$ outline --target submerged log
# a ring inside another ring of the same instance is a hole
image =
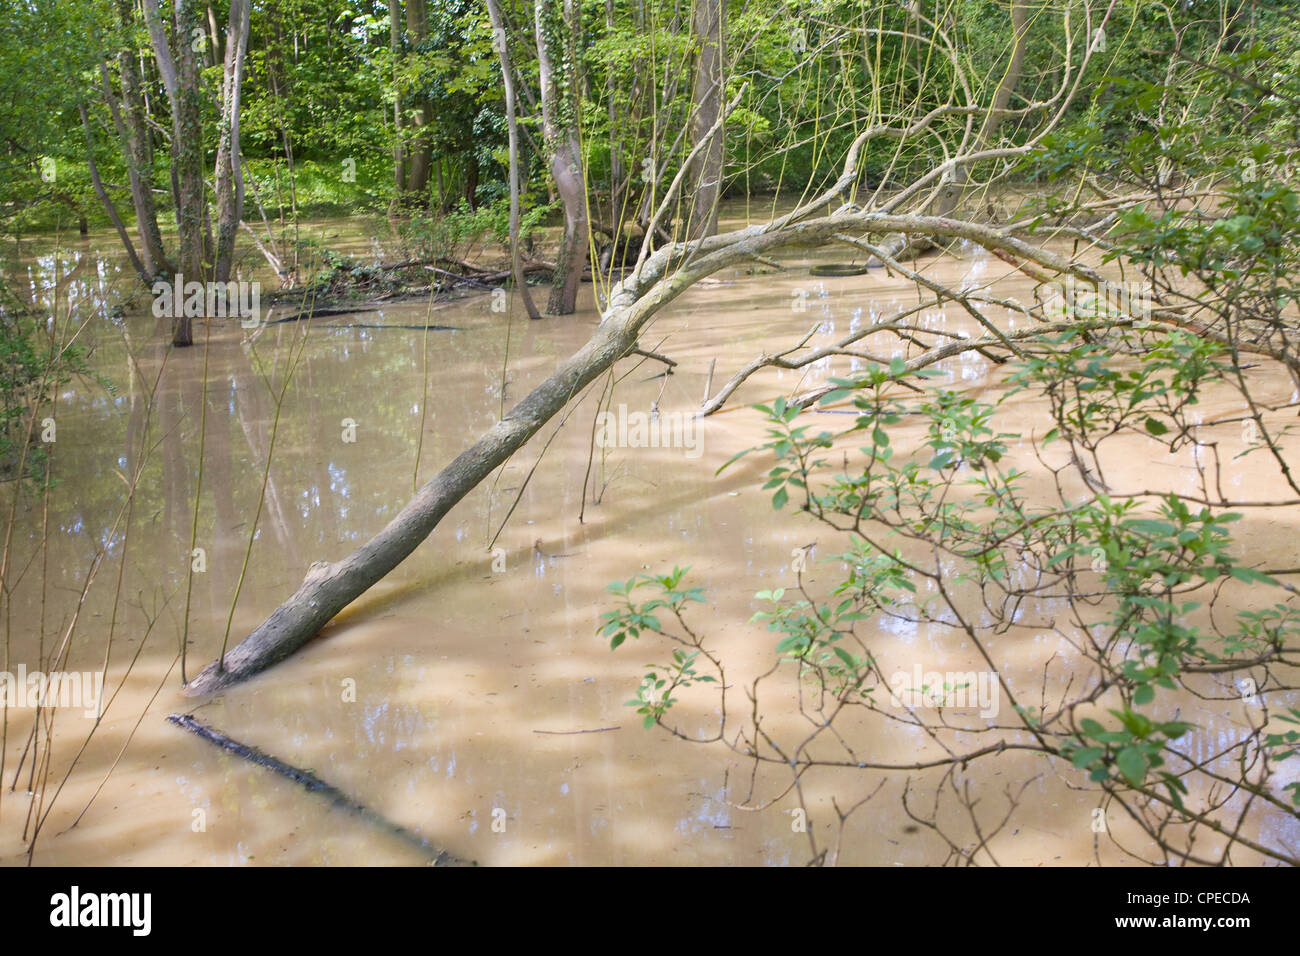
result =
[[[431,854],[431,866],[476,866],[475,861],[466,861],[434,846],[426,839],[414,832],[390,821],[374,810],[361,804],[334,786],[322,780],[309,770],[303,770],[288,764],[256,748],[240,743],[189,715],[172,714],[167,717],[168,721],[194,734],[231,754],[273,771],[326,798],[335,806],[354,814],[419,849]]]

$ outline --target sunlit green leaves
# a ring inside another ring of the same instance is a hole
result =
[[[1061,750],[1078,770],[1087,771],[1092,782],[1122,781],[1133,787],[1142,787],[1150,770],[1161,768],[1165,761],[1163,753],[1169,742],[1177,739],[1192,729],[1190,724],[1176,721],[1156,722],[1128,708],[1109,711],[1119,722],[1119,726],[1109,729],[1092,717],[1079,720],[1079,737]],[[1161,778],[1173,795],[1185,792],[1180,779],[1166,772]]]
[[[681,588],[681,582],[689,568],[675,567],[672,572],[664,575],[639,575],[624,581],[617,581],[606,585],[606,590],[624,599],[624,606],[616,610],[602,613],[597,633],[611,640],[611,651],[624,643],[628,637],[638,638],[643,631],[662,632],[662,626],[655,612],[665,608],[678,616],[687,603],[704,601],[703,588]],[[656,587],[662,595],[639,605],[632,601],[633,591],[644,587]]]

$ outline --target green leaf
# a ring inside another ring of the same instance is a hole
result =
[[[1250,583],[1263,583],[1273,585],[1277,585],[1277,581],[1271,577],[1257,570],[1250,568],[1235,566],[1229,569],[1229,574],[1235,579]]]
[[[1161,776],[1165,783],[1170,795],[1171,801],[1178,810],[1182,811],[1184,807],[1181,795],[1186,792],[1186,788],[1176,776],[1166,772],[1162,772]]]
[[[1131,530],[1153,535],[1170,537],[1174,536],[1177,529],[1169,522],[1151,519],[1133,519],[1124,523],[1125,527]]]
[[[1105,728],[1095,720],[1088,718],[1084,718],[1081,722],[1081,726],[1085,734],[1095,739],[1101,734],[1105,732]]]
[[[1072,764],[1079,769],[1084,769],[1092,765],[1104,755],[1103,748],[1095,747],[1087,747],[1078,749],[1074,752],[1071,758]]]
[[[732,464],[744,456],[757,449],[754,446],[741,451],[732,457],[717,469],[715,473],[715,477]]]
[[[1118,768],[1132,786],[1140,786],[1145,775],[1148,765],[1147,757],[1137,747],[1128,747],[1123,749],[1118,753],[1115,761]]]

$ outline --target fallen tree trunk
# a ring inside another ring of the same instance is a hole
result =
[[[429,534],[450,509],[516,451],[590,382],[636,346],[638,332],[655,311],[703,275],[698,267],[657,283],[650,292],[630,305],[614,306],[588,343],[424,487],[381,532],[347,558],[332,564],[320,563],[309,572],[299,589],[244,641],[195,677],[185,688],[192,695],[208,693],[237,682],[285,658],[314,636],[330,619],[404,560]]]
[[[239,644],[199,673],[184,689],[189,696],[207,694],[244,680],[289,656],[318,633],[332,618],[404,560],[429,535],[449,510],[519,449],[586,386],[636,347],[639,333],[656,312],[696,282],[721,269],[778,248],[821,245],[846,232],[893,233],[967,239],[1050,270],[1104,286],[1106,281],[1094,270],[986,225],[943,218],[864,212],[791,224],[788,218],[700,240],[663,247],[643,261],[639,269],[613,289],[603,319],[590,340],[472,445],[425,485],[385,528],[344,560],[315,563],[296,592]]]
[[[418,834],[387,819],[374,810],[361,804],[337,788],[319,778],[311,771],[294,767],[256,748],[241,743],[188,715],[173,714],[168,716],[168,721],[215,745],[224,751],[272,771],[330,800],[332,804],[360,817],[423,851],[431,852],[431,866],[476,866],[475,861],[466,861],[436,847]]]

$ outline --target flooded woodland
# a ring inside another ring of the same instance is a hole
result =
[[[94,315],[80,334],[99,384],[80,380],[64,389],[49,412],[58,425],[53,487],[13,516],[8,660],[46,663],[67,642],[66,671],[104,671],[103,713],[7,711],[2,859],[14,864],[33,851],[22,836],[42,819],[34,858],[42,863],[351,864],[426,862],[429,853],[163,721],[179,710],[324,779],[395,823],[480,864],[794,864],[807,855],[807,838],[792,827],[789,772],[753,767],[720,744],[693,744],[645,729],[630,707],[649,647],[611,648],[598,634],[610,582],[684,565],[708,597],[697,621],[732,666],[737,688],[771,667],[775,640],[754,616],[757,591],[837,581],[836,540],[804,515],[774,511],[757,455],[717,474],[731,456],[764,440],[764,417],[749,406],[859,372],[862,360],[832,355],[802,370],[768,369],[747,381],[726,413],[696,420],[674,447],[592,447],[597,390],[457,506],[407,562],[347,608],[293,660],[197,706],[179,695],[179,623],[189,597],[189,672],[261,621],[317,560],[335,558],[382,529],[417,486],[586,340],[599,317],[585,288],[583,307],[566,319],[535,324],[484,294],[382,304],[369,311],[243,329],[228,321],[198,327],[199,346],[180,353],[157,343],[151,313],[109,314],[121,265],[90,241],[23,245],[23,266],[52,311]],[[711,368],[719,381],[751,358],[784,349],[810,331],[813,349],[918,301],[916,284],[878,269],[851,279],[809,276],[816,259],[789,259],[782,269],[732,269],[691,290],[655,320],[645,339],[677,362],[666,378],[652,361],[622,370],[607,406],[668,418],[698,411]],[[1090,827],[1098,797],[1070,763],[1033,754],[970,768],[957,782],[994,795],[1017,794],[1015,821],[986,847],[1003,864],[1125,864]],[[920,865],[941,862],[950,852],[902,811],[903,788],[919,808],[935,804],[944,770],[895,773],[838,767],[807,780],[804,800],[845,864]],[[1034,695],[1060,693],[1082,672],[1061,601],[1035,600],[997,645],[1007,674]],[[897,614],[870,623],[868,643],[884,673],[985,671],[978,654],[948,627]],[[1231,681],[1209,681],[1201,695],[1170,696],[1165,706],[1197,724],[1188,755],[1210,761],[1250,722],[1249,705]],[[1195,453],[1154,457],[1120,444],[1104,464],[1110,487],[1195,492],[1201,480]],[[1030,299],[1032,282],[982,249],[958,247],[925,267],[951,285]],[[1242,521],[1235,539],[1267,566],[1294,564],[1297,511]],[[865,719],[853,744],[875,762],[910,763],[934,744],[917,728]],[[997,429],[1014,433],[1008,464],[1031,468],[1044,408],[1015,395],[998,406]],[[951,387],[995,403],[1007,389],[980,354],[964,353],[937,366]],[[318,229],[364,256],[383,243],[384,222],[326,221]],[[719,719],[713,694],[684,693],[676,723],[686,736],[709,734]],[[1223,478],[1231,497],[1268,499],[1281,491],[1267,470],[1237,464]],[[790,740],[800,734],[795,677],[769,697],[776,726]],[[1300,836],[1294,816],[1261,814],[1253,839],[1289,846]],[[919,314],[923,326],[966,335],[979,332],[970,317],[939,307]],[[1293,383],[1278,370],[1261,386],[1270,401],[1295,402]],[[890,429],[895,446],[922,446],[926,430],[905,420]],[[972,692],[953,722],[993,720]],[[873,798],[840,829],[829,805]],[[815,425],[835,429],[844,410],[830,407]],[[1208,419],[1228,413],[1211,398],[1199,410]],[[193,574],[192,539],[204,551],[203,571]],[[883,357],[909,357],[907,347],[889,343]],[[941,805],[957,830],[964,810]]]
[[[251,2],[75,4],[42,0],[0,30],[0,75],[16,112],[0,124],[10,174],[0,182],[0,630],[0,866],[1294,866],[1300,859],[1300,211],[1295,5],[1216,0],[1171,9],[1137,0],[958,0],[900,4],[698,0],[692,4]],[[70,35],[90,37],[84,57],[59,61]]]

